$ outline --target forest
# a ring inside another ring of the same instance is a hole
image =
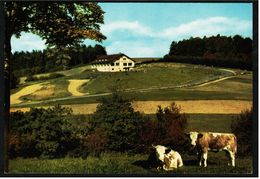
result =
[[[239,35],[232,36],[222,36],[218,35],[209,37],[204,36],[203,38],[197,37],[193,37],[176,42],[174,40],[171,44],[170,48],[169,53],[164,56],[163,61],[179,62],[184,63],[199,64],[211,66],[215,66],[233,68],[237,68],[249,70],[252,70],[253,66],[252,54],[253,44],[252,39],[248,38],[249,37],[244,38]]]
[[[99,45],[91,46],[81,45],[74,46],[63,48],[48,48],[42,51],[34,50],[31,52],[23,52],[25,51],[18,52],[14,52],[11,58],[11,66],[15,76],[17,77],[26,76],[30,76],[34,74],[49,72],[60,70],[65,70],[81,64],[86,64],[96,59],[96,57],[102,55],[107,55],[105,47]]]

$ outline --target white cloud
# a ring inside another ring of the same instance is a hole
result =
[[[137,34],[144,35],[148,35],[152,33],[149,27],[146,27],[142,25],[137,21],[130,22],[128,21],[116,21],[108,24],[103,25],[101,28],[102,33],[108,35],[116,31],[130,31]]]
[[[135,34],[140,35],[156,38],[174,38],[181,39],[179,38],[194,36],[215,35],[219,33],[223,33],[225,35],[229,35],[241,34],[241,32],[245,31],[252,28],[252,23],[249,21],[232,18],[217,16],[219,17],[211,17],[204,19],[197,19],[193,21],[186,23],[181,24],[175,27],[174,26],[163,29],[160,29],[160,31],[153,31],[151,28],[141,24],[137,21],[117,21],[106,24],[101,27],[101,30],[105,35],[110,36],[113,32],[122,31],[126,31],[131,32]]]
[[[109,55],[110,54],[118,53],[120,52],[130,56],[131,57],[159,57],[167,53],[168,48],[169,44],[161,42],[148,43],[144,41],[127,41],[129,42],[123,41],[116,41],[105,47]]]
[[[137,21],[116,21],[102,26],[101,30],[108,38],[110,45],[106,46],[107,51],[109,54],[121,52],[133,57],[143,57],[162,56],[168,53],[169,48],[170,44],[173,40],[176,41],[191,37],[199,37],[216,35],[218,34],[231,36],[237,34],[241,34],[252,29],[252,25],[250,21],[242,20],[233,18],[221,17],[211,17],[203,19],[197,19],[193,21],[181,24],[177,26],[172,26],[156,31],[149,27],[144,25]],[[129,38],[125,39],[126,35]],[[125,33],[119,33],[123,31]]]
[[[217,17],[211,17],[209,18],[203,19],[199,19],[183,24],[180,25],[176,27],[171,27],[167,28],[162,31],[161,35],[158,34],[158,38],[160,36],[163,38],[170,38],[178,40],[179,40],[183,38],[194,36],[192,37],[199,36],[207,36],[219,34],[224,35],[231,35],[240,34],[245,31],[251,28],[252,28],[252,24],[248,21],[236,19],[235,18]]]
[[[17,51],[27,51],[38,50],[42,50],[46,48],[45,41],[46,40],[43,40],[38,36],[31,33],[24,33],[24,32],[20,35],[22,36],[18,39],[15,37],[14,36],[11,38],[12,52]]]

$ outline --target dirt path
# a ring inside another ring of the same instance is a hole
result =
[[[78,80],[74,79],[76,80],[67,80],[69,81],[68,90],[73,96],[82,96],[86,94],[84,93],[82,93],[77,90],[81,87],[81,86],[89,81],[90,80],[85,79],[87,80]]]
[[[200,87],[214,83],[215,83],[228,79],[236,77],[234,76],[227,76],[229,77],[224,77],[213,81],[207,82],[204,83],[199,85],[193,87]]]
[[[44,84],[46,84],[46,82],[44,83],[40,83],[28,86],[25,87],[16,93],[12,95],[11,95],[10,99],[10,103],[13,104],[18,104],[22,102],[24,102],[18,98],[20,98],[20,97],[31,94],[37,91],[38,90],[40,90]]]
[[[249,109],[250,109],[252,105],[252,101],[234,100],[189,100],[187,101],[175,101],[178,106],[181,106],[181,112],[190,113],[215,114],[239,114],[242,110]],[[173,101],[135,101],[137,102],[133,102],[133,106],[136,111],[138,111],[142,112],[146,114],[152,114],[156,113],[156,111],[159,104],[163,107],[169,106],[172,102]],[[95,111],[98,104],[99,103],[94,103],[92,104],[81,104],[65,105],[63,106],[70,107],[73,109],[74,114],[91,114]],[[28,108],[11,108],[11,111],[16,111],[18,110],[27,111],[30,109]]]

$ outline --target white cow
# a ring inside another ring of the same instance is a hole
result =
[[[162,162],[162,168],[167,171],[168,170],[172,170],[183,166],[183,162],[181,157],[179,153],[178,152],[171,149],[167,147],[161,145],[153,146],[153,147],[156,151],[156,158],[160,161]],[[156,168],[159,169],[160,169],[160,166]]]

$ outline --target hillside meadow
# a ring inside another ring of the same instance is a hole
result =
[[[241,100],[252,101],[252,72],[233,69],[225,69],[201,66],[202,65],[195,65],[172,63],[154,63],[138,65],[135,69],[135,71],[115,73],[103,73],[91,71],[90,66],[84,66],[65,71],[55,72],[65,76],[53,79],[28,82],[21,84],[19,88],[11,91],[11,107],[28,107],[36,105],[74,104],[97,103],[101,97],[108,96],[113,88],[122,89],[125,96],[136,101],[142,101],[197,100]],[[74,94],[70,90],[70,80],[85,82],[74,87]],[[35,91],[29,89],[42,83],[47,85]],[[46,93],[48,86],[52,93]],[[23,89],[26,91],[31,91],[31,93],[22,93]],[[39,77],[47,74],[40,74]],[[220,80],[226,77],[229,79]],[[12,100],[15,96],[16,101]],[[80,94],[80,96],[74,95],[75,94]]]
[[[26,82],[24,78],[18,89],[13,90],[12,93],[18,102],[17,103],[11,102],[11,111],[21,110],[25,111],[32,107],[48,107],[56,104],[60,104],[73,109],[74,114],[71,120],[77,125],[87,125],[92,113],[95,111],[100,98],[108,96],[115,87],[122,90],[123,95],[128,98],[133,99],[135,109],[154,119],[158,105],[165,107],[174,101],[181,107],[188,117],[188,122],[187,131],[197,131],[230,132],[230,124],[242,110],[250,108],[252,104],[252,72],[235,69],[225,69],[194,65],[174,63],[151,63],[136,66],[135,71],[115,73],[103,73],[92,71],[89,66],[83,66],[64,71],[55,72],[64,75],[58,78]],[[185,166],[177,170],[168,172],[147,168],[147,162],[148,154],[104,153],[99,157],[89,156],[85,159],[79,158],[73,158],[69,156],[60,159],[18,158],[10,160],[10,174],[80,174],[113,175],[117,174],[132,175],[190,175],[213,174],[248,174],[252,173],[252,157],[237,157],[237,167],[227,167],[227,158],[224,152],[209,154],[208,163],[208,168],[197,167],[196,154],[179,151],[182,155]],[[28,89],[32,85],[42,84],[46,85],[29,94],[28,93],[21,94],[23,89]],[[81,84],[69,90],[70,80],[83,82]],[[51,75],[50,74],[39,74],[38,77]],[[52,92],[47,93],[48,90]]]

